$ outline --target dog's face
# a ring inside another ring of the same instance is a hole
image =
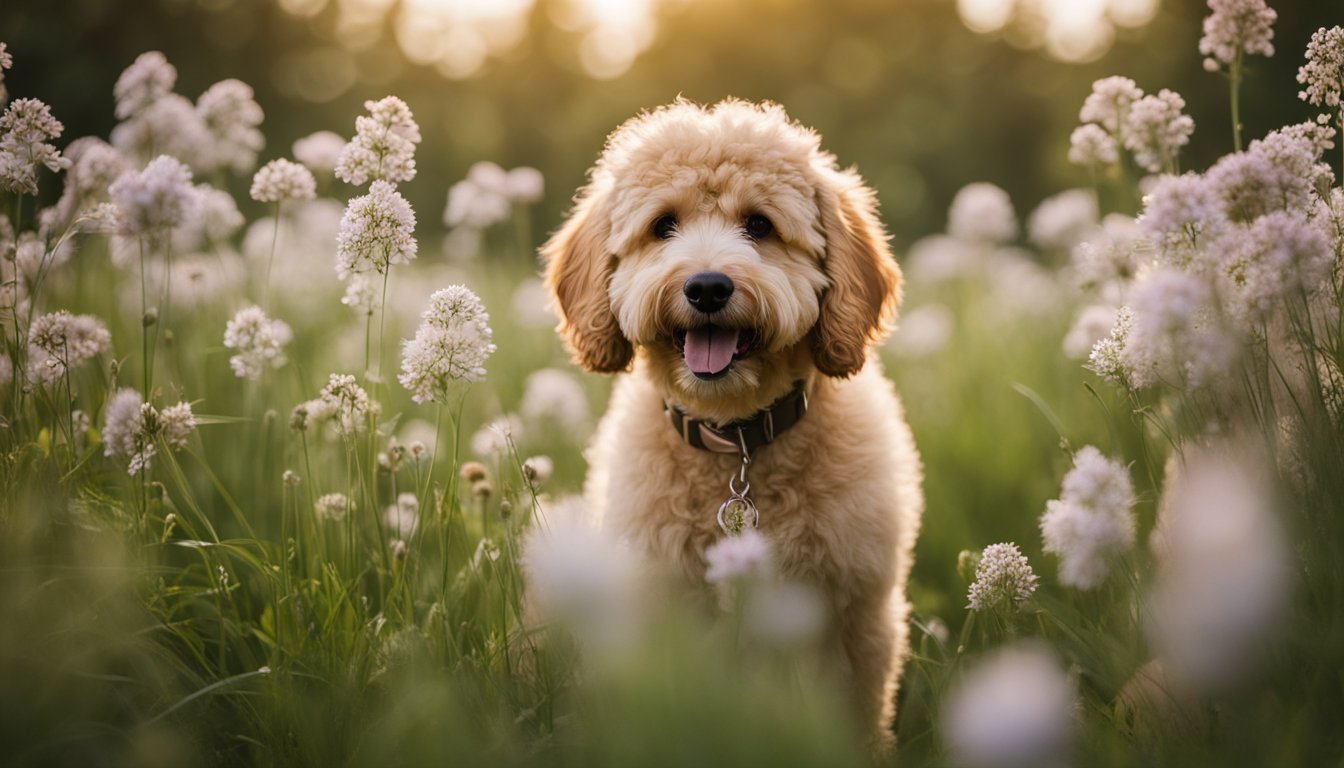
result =
[[[630,120],[613,133],[569,219],[541,250],[547,262],[547,283],[562,313],[561,330],[580,365],[592,371],[615,372],[626,368],[637,351],[666,395],[688,407],[697,416],[721,421],[744,417],[772,401],[813,370],[832,376],[850,376],[863,366],[868,348],[886,333],[899,301],[900,276],[877,218],[873,196],[854,173],[837,170],[834,157],[821,151],[816,134],[790,121],[779,106],[726,101],[709,109],[681,101]]]

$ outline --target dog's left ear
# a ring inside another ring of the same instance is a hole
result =
[[[877,215],[875,195],[855,172],[821,168],[818,202],[826,244],[824,268],[831,284],[821,298],[820,315],[812,336],[814,362],[821,372],[832,377],[849,377],[864,366],[868,347],[882,340],[890,330],[900,303],[901,273],[888,244],[888,237]]]
[[[607,194],[591,186],[583,193],[566,222],[539,250],[546,265],[545,283],[562,314],[559,330],[578,364],[590,372],[613,373],[627,369],[633,356],[633,345],[621,332],[607,293],[616,258],[606,249],[611,227],[605,204]]]

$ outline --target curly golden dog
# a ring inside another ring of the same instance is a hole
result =
[[[559,329],[579,365],[592,372],[619,373],[609,407],[590,448],[586,495],[604,522],[639,553],[703,585],[706,547],[751,525],[770,541],[783,575],[815,585],[831,609],[825,655],[878,744],[889,743],[896,690],[907,645],[906,581],[923,506],[921,465],[897,396],[871,350],[889,331],[900,301],[901,273],[891,254],[873,193],[853,170],[841,170],[814,132],[792,121],[778,105],[728,100],[707,108],[681,100],[630,119],[612,134],[567,220],[542,248],[547,284],[562,315]]]

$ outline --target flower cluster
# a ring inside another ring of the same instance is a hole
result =
[[[525,166],[506,171],[495,163],[483,161],[471,165],[465,179],[454,184],[449,190],[443,220],[448,227],[481,230],[508,219],[514,206],[533,203],[541,199],[544,188],[544,179],[538,170]]]
[[[325,130],[316,132],[295,141],[292,147],[293,157],[314,173],[332,174],[337,166],[341,152],[346,143],[345,139],[334,132]]]
[[[159,441],[170,448],[182,448],[198,424],[189,404],[182,402],[159,411],[152,404],[143,402],[139,393],[134,389],[122,388],[108,398],[102,435],[105,445],[104,455],[128,461],[128,474],[137,475],[149,469]]]
[[[192,172],[180,161],[168,155],[160,155],[153,160],[141,171],[127,170],[110,185],[108,192],[120,215],[119,219],[125,232],[131,235],[153,234],[182,225],[198,208],[200,201],[199,191],[192,185]]]
[[[1095,81],[1092,92],[1085,100],[1079,114],[1082,125],[1072,133],[1069,162],[1090,166],[1108,166],[1120,160],[1119,150],[1122,146],[1131,153],[1136,164],[1150,172],[1175,169],[1178,150],[1187,144],[1194,130],[1194,121],[1182,112],[1185,106],[1184,99],[1177,93],[1163,88],[1157,95],[1147,95],[1129,78],[1114,76]]]
[[[1104,582],[1114,559],[1131,548],[1135,537],[1135,521],[1131,510],[1135,501],[1132,483],[1127,469],[1118,462],[1106,458],[1094,446],[1086,446],[1075,454],[1073,467],[1064,479],[1060,499],[1048,501],[1040,523],[1045,551],[1060,556],[1060,582],[1068,586],[1086,590],[1095,588]]]
[[[289,199],[302,200],[313,199],[316,195],[316,183],[312,172],[304,166],[286,159],[277,159],[269,162],[257,171],[253,178],[249,194],[252,199],[261,202],[278,202]]]
[[[1344,28],[1337,26],[1329,29],[1320,29],[1313,34],[1306,51],[1306,62],[1298,71],[1297,82],[1306,88],[1298,94],[1300,98],[1315,106],[1330,107],[1339,110],[1342,106],[1341,97],[1344,92]]]
[[[263,310],[255,305],[241,310],[227,323],[224,336],[224,346],[239,353],[230,358],[230,365],[236,376],[254,381],[259,380],[266,369],[281,368],[287,361],[282,348],[292,340],[293,335],[289,326],[281,320],[269,318]]]
[[[384,180],[396,183],[412,180],[417,172],[414,158],[415,146],[421,139],[419,128],[405,102],[393,95],[376,102],[367,100],[364,105],[370,114],[356,118],[356,135],[342,148],[334,169],[336,176],[349,184],[361,186],[371,180]]]
[[[50,386],[66,377],[70,368],[107,351],[111,343],[111,336],[103,322],[92,315],[74,315],[64,310],[36,317],[30,326],[28,337],[28,378],[43,385]]]
[[[1075,693],[1067,674],[1053,655],[1043,647],[1030,644],[1019,644],[999,649],[982,659],[948,694],[942,717],[944,740],[958,764],[972,766],[1038,766],[1067,764],[1067,753],[1072,731]]]
[[[202,157],[191,159],[200,172],[209,172],[220,169],[228,169],[238,173],[244,173],[255,167],[257,154],[264,145],[264,137],[258,128],[264,117],[262,109],[255,100],[252,88],[239,80],[229,79],[214,84],[198,97],[196,107],[206,133],[210,138]]]
[[[1018,226],[1014,209],[1007,193],[993,184],[981,182],[967,185],[958,191],[949,208],[947,230],[949,235],[962,240],[998,244],[1012,241],[1018,236]]]
[[[495,351],[488,315],[478,297],[465,286],[456,285],[434,292],[422,315],[423,321],[413,339],[404,341],[400,383],[413,393],[412,398],[416,403],[442,402],[451,383],[481,381],[485,375],[484,362]]]
[[[768,540],[754,528],[747,528],[737,535],[722,538],[705,550],[706,569],[705,580],[711,583],[717,583],[762,577],[768,574],[771,564],[772,549]]]
[[[336,522],[343,520],[348,514],[353,512],[355,507],[354,501],[342,493],[328,493],[317,498],[314,503],[314,512],[318,519]]]
[[[334,424],[339,434],[349,437],[366,430],[371,420],[376,418],[381,411],[381,406],[370,398],[365,390],[357,384],[355,377],[351,375],[331,374],[328,385],[321,391],[318,398],[301,405],[295,410],[305,409],[306,419],[302,425],[303,430],[312,423],[328,421]]]
[[[349,275],[369,272],[386,273],[391,265],[410,263],[417,255],[417,243],[414,237],[416,218],[411,207],[390,182],[378,180],[371,185],[369,194],[351,199],[341,220],[337,240],[336,270],[339,277],[345,280]]]
[[[38,168],[45,167],[52,171],[60,171],[70,164],[48,141],[61,135],[65,127],[51,115],[49,106],[36,99],[26,98],[12,101],[0,117],[0,187],[14,193],[33,195],[38,193],[37,178]]]
[[[1206,70],[1213,71],[1232,64],[1243,54],[1270,56],[1274,55],[1272,26],[1277,18],[1277,13],[1262,0],[1208,0],[1208,6],[1212,12],[1203,22],[1203,35],[1199,42],[1199,51],[1205,58],[1204,65]]]
[[[1014,611],[1033,594],[1039,582],[1039,577],[1035,574],[1026,557],[1014,543],[1000,543],[988,546],[983,550],[975,567],[975,578],[968,590],[968,607],[975,611],[998,610]]]

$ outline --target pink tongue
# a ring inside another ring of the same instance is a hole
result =
[[[685,361],[693,373],[716,374],[726,369],[732,361],[737,346],[739,330],[711,326],[687,330],[684,351]]]

